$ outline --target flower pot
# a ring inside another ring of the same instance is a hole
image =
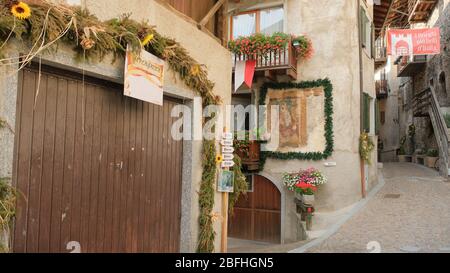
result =
[[[313,195],[302,195],[302,200],[305,205],[308,205],[313,206],[315,202],[315,196]]]
[[[407,162],[406,155],[398,155],[398,161],[401,162]]]
[[[237,155],[240,157],[243,165],[260,167],[259,166],[260,154],[260,142],[258,141],[249,141],[249,145],[247,147],[239,149],[236,150]]]
[[[425,160],[425,165],[430,168],[435,168],[436,163],[438,159],[438,157],[426,157]]]

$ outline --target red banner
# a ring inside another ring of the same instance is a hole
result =
[[[425,55],[440,54],[440,28],[428,28],[426,29],[393,29],[388,31],[387,36],[387,49],[388,55],[400,56],[413,55]]]

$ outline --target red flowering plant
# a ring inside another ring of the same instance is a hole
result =
[[[287,173],[283,175],[283,181],[284,185],[288,188],[288,190],[292,191],[306,195],[313,195],[317,190],[317,186],[327,183],[327,179],[321,172],[314,168],[310,168],[306,170],[302,170],[297,173]]]
[[[297,58],[302,59],[309,59],[313,56],[314,52],[314,50],[311,39],[306,36],[292,36],[291,41],[292,39],[292,43],[296,50],[297,56]]]
[[[229,50],[235,54],[239,55],[260,56],[266,56],[269,52],[273,51],[275,52],[286,48],[290,40],[290,36],[284,33],[278,32],[270,36],[258,33],[250,36],[240,37],[234,40],[229,41],[228,46]]]
[[[295,188],[295,192],[306,195],[315,195],[313,194],[317,191],[317,187],[312,185],[305,182],[299,182],[301,183],[297,183],[294,188]]]

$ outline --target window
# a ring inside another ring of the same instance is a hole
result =
[[[262,10],[260,13],[261,20],[260,23],[260,32],[267,35],[271,35],[276,32],[282,32],[283,30],[283,25],[284,19],[283,21],[284,13],[283,8],[275,8],[271,9]]]
[[[252,192],[254,191],[253,187],[254,185],[254,176],[251,174],[245,174],[247,185],[247,192]]]
[[[374,27],[372,23],[368,17],[364,9],[364,8],[361,7],[361,20],[360,24],[361,40],[362,46],[370,57],[374,57],[375,55],[374,48],[375,48],[373,44],[374,44],[373,39],[374,41],[374,33],[373,31]]]
[[[231,39],[237,38],[241,36],[248,36],[257,33],[264,33],[262,34],[270,35],[276,32],[282,32],[284,24],[284,11],[283,7],[276,7],[267,9],[251,11],[242,13],[231,17]]]
[[[371,134],[372,135],[376,134],[376,130],[378,130],[377,125],[377,118],[378,120],[377,113],[377,105],[376,100],[371,97],[366,93],[363,93],[363,130],[367,133]]]
[[[244,36],[248,36],[253,34],[256,33],[256,14],[252,13],[247,13],[249,14],[241,14],[233,17],[232,26],[233,27],[232,32],[232,39],[235,37]]]

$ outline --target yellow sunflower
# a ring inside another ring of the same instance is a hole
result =
[[[153,39],[154,38],[154,34],[149,34],[144,38],[145,39],[141,41],[141,45],[144,46],[148,45]]]
[[[18,2],[17,4],[12,5],[11,9],[11,13],[17,18],[21,20],[23,20],[29,18],[31,15],[31,8],[26,3],[22,2]]]
[[[193,65],[191,68],[190,72],[192,76],[197,76],[200,72],[200,66],[198,65]]]
[[[221,155],[217,155],[216,158],[216,163],[218,164],[222,162],[223,160],[223,156]]]

